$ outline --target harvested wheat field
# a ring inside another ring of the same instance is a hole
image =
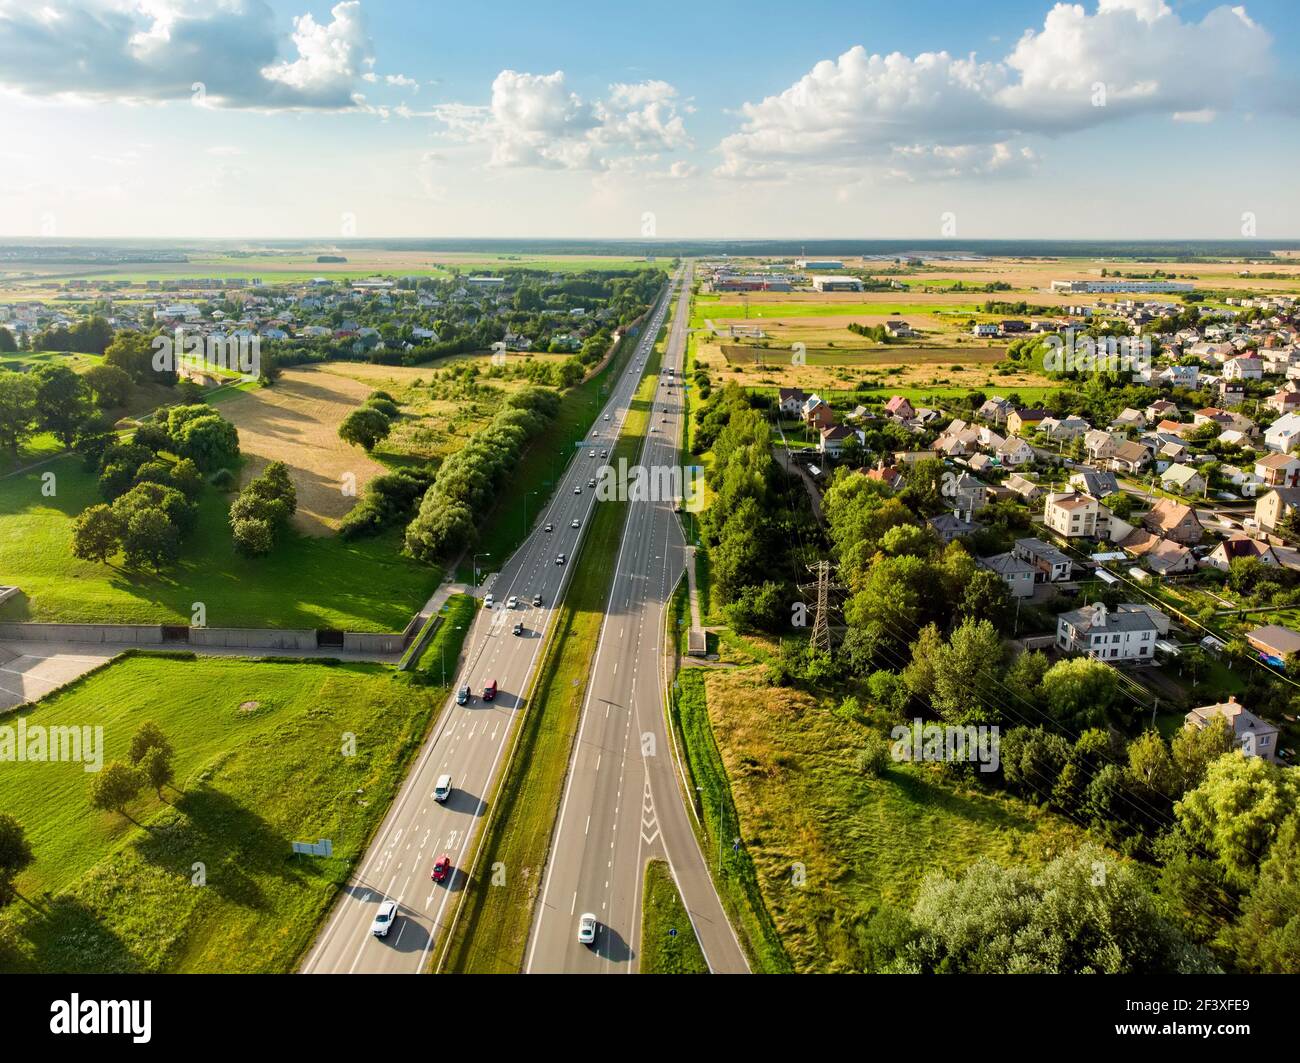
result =
[[[387,471],[360,448],[348,445],[336,433],[341,420],[374,390],[359,380],[310,368],[286,369],[274,386],[236,394],[221,404],[221,413],[238,428],[242,453],[249,459],[244,467],[243,483],[258,475],[271,460],[286,463],[297,490],[298,510],[293,522],[306,535],[329,535],[360,496],[368,480]],[[355,494],[345,494],[344,486],[348,473],[354,481]]]

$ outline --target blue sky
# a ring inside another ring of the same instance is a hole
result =
[[[1292,189],[1300,153],[1300,95],[1290,51],[1300,17],[1290,0],[1250,0],[1239,6],[1165,0],[840,2],[496,3],[489,5],[402,0],[56,0],[40,9],[23,0],[0,0],[0,235],[285,237],[384,236],[822,236],[1178,238],[1300,236],[1300,204]]]

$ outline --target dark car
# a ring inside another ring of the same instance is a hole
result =
[[[458,690],[456,698],[457,704],[464,705],[468,703],[471,697],[471,691],[469,685],[464,685]]]

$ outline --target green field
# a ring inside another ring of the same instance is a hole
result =
[[[652,860],[646,865],[642,909],[641,946],[639,974],[707,974],[709,969],[677,887],[667,863],[661,860]]]
[[[91,811],[86,800],[90,776],[79,763],[9,763],[0,772],[0,805],[24,825],[36,861],[16,882],[21,897],[0,916],[0,970],[106,972],[284,972],[292,970],[388,807],[447,690],[411,683],[383,666],[313,662],[273,663],[234,658],[174,659],[144,654],[126,657],[23,711],[27,725],[103,726],[104,762],[123,758],[139,722],[152,719],[175,747],[175,781],[160,800],[149,790],[127,806],[129,816]],[[290,841],[331,838],[335,854],[328,859],[291,855]],[[448,655],[459,653],[459,635],[447,628]]]
[[[499,864],[515,870],[511,889],[493,888],[481,874],[467,886],[454,932],[447,945],[442,970],[461,973],[517,973],[522,967],[528,935],[585,696],[593,658],[606,608],[629,503],[612,501],[599,504],[573,563],[575,568],[530,696],[515,749],[492,804],[494,812],[478,846],[478,863],[485,868]],[[655,348],[610,460],[634,462],[647,428],[656,385],[660,351]]]
[[[401,631],[439,583],[441,573],[401,555],[401,528],[375,538],[347,542],[335,537],[311,537],[288,533],[269,556],[250,560],[235,553],[228,527],[228,509],[232,496],[208,488],[200,498],[197,528],[183,543],[180,564],[159,574],[132,572],[119,562],[104,564],[77,560],[70,554],[73,517],[100,500],[95,477],[84,471],[80,460],[68,455],[35,470],[0,480],[0,573],[24,593],[0,606],[0,621],[188,624],[196,601],[206,604],[208,626],[326,628],[362,631]],[[54,473],[54,497],[42,495],[42,475]]]

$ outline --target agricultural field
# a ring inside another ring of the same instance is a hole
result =
[[[143,720],[157,723],[174,749],[174,781],[158,796],[148,788],[120,813],[91,811],[86,793],[93,777],[80,762],[23,762],[0,773],[0,806],[22,822],[36,859],[16,880],[20,899],[0,915],[0,969],[23,972],[287,972],[293,968],[391,800],[447,691],[413,684],[378,665],[256,662],[237,658],[174,659],[140,654],[127,656],[22,712],[28,726],[103,727],[103,764],[125,758],[132,736]],[[331,838],[335,853],[330,859],[291,855],[290,841]],[[343,734],[356,735],[354,754],[341,745]]]

